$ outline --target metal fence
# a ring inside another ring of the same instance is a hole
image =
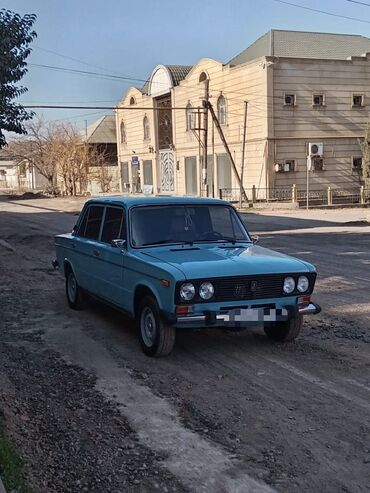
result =
[[[271,189],[254,187],[245,189],[248,204],[269,203],[294,203],[304,207],[307,203],[310,207],[330,205],[341,205],[370,204],[370,190],[363,187],[352,188],[346,189],[342,188],[310,189],[307,196],[307,190],[303,189],[299,189],[294,185],[291,187],[280,187]],[[240,188],[223,188],[219,190],[219,197],[234,203],[240,203]],[[242,205],[245,205],[246,200],[242,200]]]

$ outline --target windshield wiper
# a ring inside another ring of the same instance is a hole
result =
[[[221,238],[208,239],[200,240],[195,240],[195,243],[202,242],[212,243],[214,242],[218,243],[223,242],[229,242],[234,244],[237,243],[243,243],[248,242],[246,243],[251,243],[251,240],[245,239],[237,239],[233,237],[223,237]]]
[[[181,244],[189,245],[193,245],[194,241],[192,240],[181,241],[169,240],[157,240],[159,241],[144,243],[139,246],[147,246],[167,244],[175,245],[178,244],[183,245]]]

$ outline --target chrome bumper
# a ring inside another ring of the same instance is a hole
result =
[[[218,322],[222,322],[227,323],[232,321],[230,318],[229,312],[222,313],[212,312],[208,312],[203,314],[176,316],[176,323],[180,324],[195,323],[201,323],[210,326],[215,324]],[[321,312],[321,307],[316,304],[311,302],[307,305],[292,305],[284,307],[287,311],[286,310],[287,315],[289,312],[289,318],[297,315],[298,314],[303,315],[312,314],[316,314]]]
[[[321,307],[318,305],[314,303],[309,303],[309,305],[302,306],[298,306],[298,313],[303,315],[308,314],[317,314],[321,312]]]

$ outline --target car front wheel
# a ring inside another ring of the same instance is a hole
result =
[[[171,353],[175,342],[175,328],[164,321],[161,316],[157,302],[152,296],[146,296],[141,302],[138,309],[136,317],[140,342],[144,353],[149,356],[156,357],[165,356]]]
[[[302,315],[297,315],[299,316],[292,317],[285,321],[280,322],[276,322],[275,324],[263,327],[266,334],[270,339],[281,342],[286,342],[293,341],[299,334],[303,323],[303,319]]]
[[[72,270],[69,269],[66,276],[66,295],[68,303],[71,308],[76,310],[80,310],[84,308],[85,302],[85,298],[84,294],[82,290],[79,286],[77,282],[76,278]]]

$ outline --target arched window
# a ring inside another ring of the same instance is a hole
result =
[[[218,119],[220,124],[226,124],[227,118],[226,98],[222,95],[220,95],[217,102]]]
[[[199,82],[203,82],[207,80],[208,78],[207,74],[204,72],[202,72],[199,77]]]
[[[186,130],[188,131],[192,130],[195,126],[195,115],[191,103],[189,102],[186,107]]]
[[[143,121],[143,126],[144,140],[149,140],[150,138],[150,129],[149,120],[147,116],[145,114]]]
[[[136,101],[134,97],[132,96],[130,99],[129,105],[130,104],[131,105],[135,105],[136,103]]]
[[[126,132],[125,125],[123,121],[121,121],[120,128],[120,139],[121,143],[126,143]]]

